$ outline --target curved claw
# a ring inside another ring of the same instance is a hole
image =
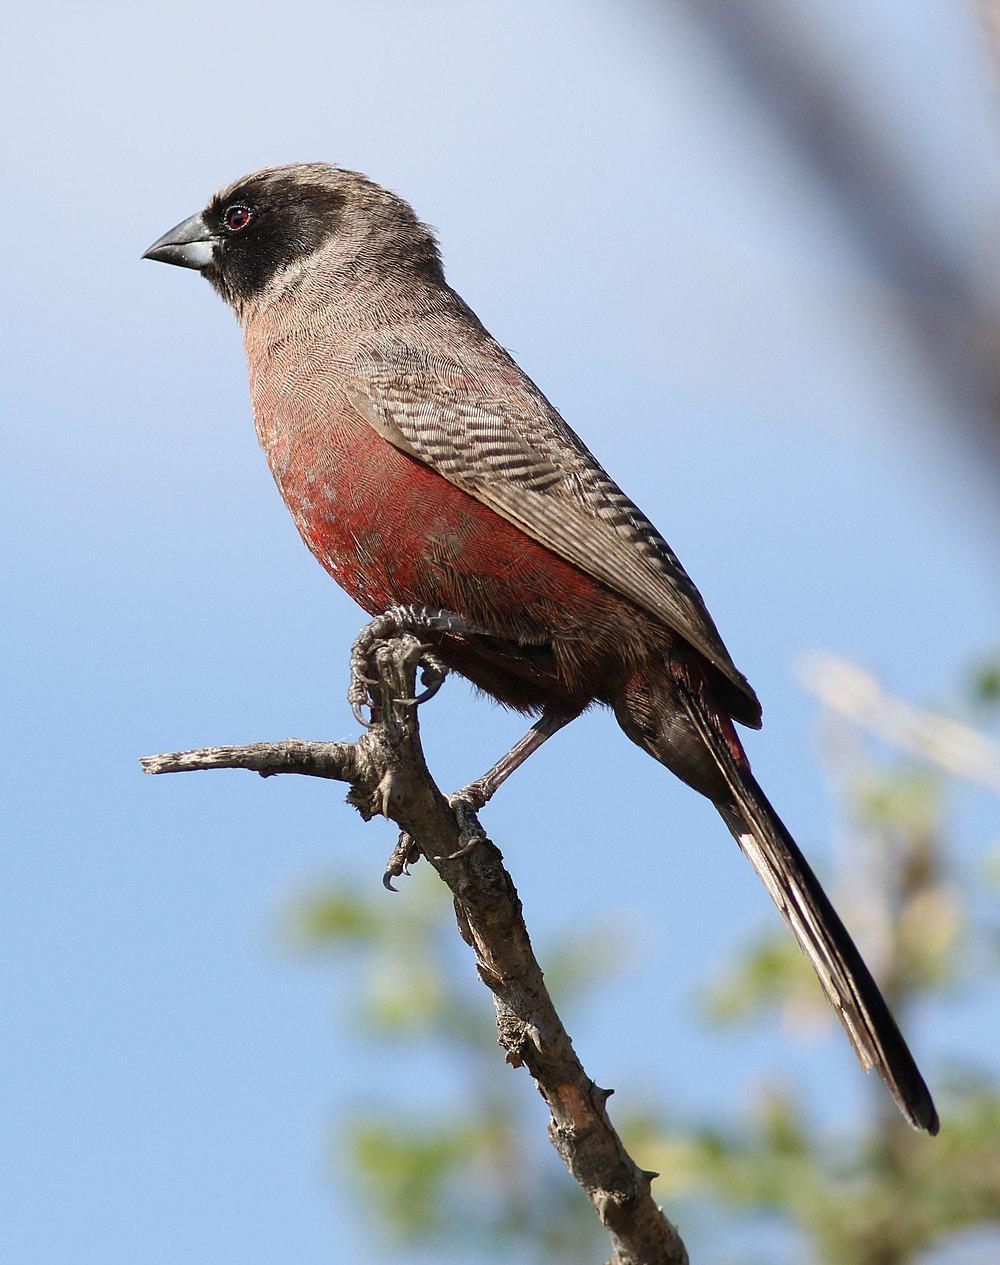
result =
[[[447,861],[454,861],[462,858],[468,855],[483,843],[487,838],[486,834],[475,834],[469,836],[459,847],[452,852],[446,855],[443,859]]]
[[[372,706],[369,700],[369,686],[378,685],[377,681],[365,675],[363,670],[364,662],[359,663],[352,660],[350,673],[351,679],[347,697],[354,716],[360,726],[370,729],[373,725],[373,717]],[[369,709],[370,716],[367,720],[363,713],[365,706]]]
[[[443,679],[436,682],[415,696],[414,697],[402,698],[395,700],[399,703],[409,706],[418,706],[434,697],[444,683]]]
[[[419,857],[419,849],[411,837],[404,832],[401,832],[397,844],[389,858],[382,880],[383,885],[390,893],[399,891],[393,884],[392,880],[402,875],[408,876],[410,872],[409,868]]]
[[[438,693],[445,681],[445,676],[440,676],[429,685],[412,700],[415,705],[419,705],[431,699]]]
[[[358,724],[367,729],[372,729],[374,722],[371,718],[366,719],[363,712],[363,707],[368,706],[371,714],[371,709],[370,705],[359,701],[351,700],[351,706],[352,712]]]
[[[449,671],[448,667],[433,653],[428,653],[422,661],[421,666],[421,683],[427,687],[411,699],[401,700],[409,704],[419,705],[433,698],[439,691],[447,678]]]

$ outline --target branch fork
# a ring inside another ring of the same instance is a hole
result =
[[[396,823],[402,835],[386,869],[386,885],[423,854],[452,892],[460,936],[475,952],[478,975],[493,996],[499,1042],[511,1067],[527,1067],[550,1111],[549,1138],[610,1234],[612,1249],[611,1265],[687,1265],[688,1255],[674,1226],[661,1214],[650,1193],[653,1175],[631,1160],[605,1108],[612,1091],[599,1088],[586,1074],[548,992],[524,922],[520,900],[500,852],[482,830],[471,803],[445,798],[428,771],[420,740],[415,682],[425,647],[414,635],[404,633],[377,644],[370,659],[375,676],[373,725],[354,743],[297,740],[215,747],[142,757],[143,772],[157,774],[228,768],[247,769],[265,777],[291,773],[346,782],[351,787],[347,798],[367,822],[379,814]]]

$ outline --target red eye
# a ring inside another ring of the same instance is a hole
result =
[[[225,225],[229,231],[235,233],[245,228],[252,219],[252,212],[246,206],[238,205],[227,209],[224,216]]]

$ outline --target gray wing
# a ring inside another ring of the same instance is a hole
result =
[[[735,666],[695,586],[662,536],[611,478],[551,404],[518,370],[516,382],[506,374],[472,376],[458,364],[375,354],[347,387],[353,407],[388,441],[438,471],[445,478],[510,521],[534,539],[638,605],[681,636],[713,664],[750,704],[738,718],[751,725],[760,725],[760,707],[752,688]]]

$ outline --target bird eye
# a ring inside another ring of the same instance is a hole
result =
[[[233,233],[239,232],[247,226],[253,217],[250,209],[243,205],[235,205],[227,209],[224,214],[224,221],[227,229]]]

